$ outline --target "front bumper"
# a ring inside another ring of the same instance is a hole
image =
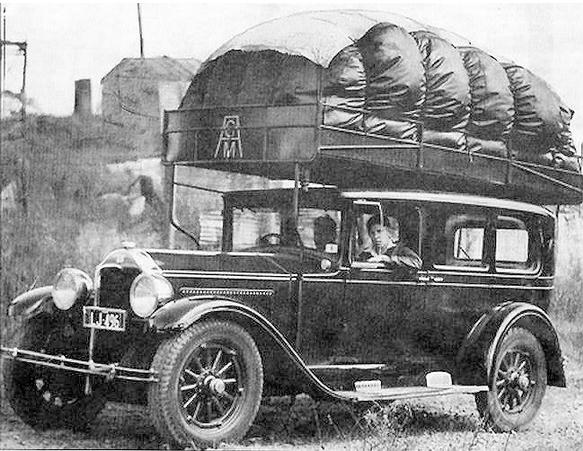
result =
[[[121,366],[115,363],[106,364],[68,358],[62,355],[53,355],[15,348],[2,347],[0,349],[0,357],[6,358],[41,366],[49,367],[61,370],[105,377],[108,380],[118,379],[122,380],[142,382],[159,382],[155,371]]]

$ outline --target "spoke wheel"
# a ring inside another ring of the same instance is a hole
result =
[[[478,409],[495,431],[506,431],[519,429],[527,425],[534,417],[540,407],[546,388],[546,362],[543,350],[537,339],[527,330],[520,328],[512,328],[504,338],[498,353],[494,358],[492,383],[489,392],[476,394],[476,400]]]
[[[207,446],[214,445],[220,442],[238,440],[246,433],[255,417],[261,400],[263,381],[261,358],[252,337],[242,328],[232,322],[212,321],[196,324],[181,334],[162,343],[154,359],[152,366],[159,376],[160,382],[152,385],[149,394],[149,407],[155,424],[160,433],[173,444]]]
[[[237,351],[221,343],[206,343],[194,351],[181,373],[178,389],[178,395],[182,400],[182,412],[186,420],[202,428],[220,427],[237,409],[238,405],[242,400],[244,376]]]
[[[86,396],[84,392],[84,377],[74,373],[34,365],[14,360],[6,360],[4,368],[4,378],[8,400],[15,412],[24,422],[37,429],[45,429],[67,427],[77,430],[84,430],[103,408],[106,400],[100,395]],[[36,351],[54,353],[58,346],[58,333],[51,333],[49,322],[38,319],[34,319],[24,324],[21,328],[15,344],[18,348]],[[50,349],[44,348],[50,345]]]

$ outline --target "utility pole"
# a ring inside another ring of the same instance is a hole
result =
[[[5,6],[0,8],[2,11],[2,40],[6,42],[6,8]],[[6,72],[6,50],[4,46],[2,48],[2,79],[5,80]]]
[[[144,56],[144,46],[142,30],[141,9],[141,7],[140,3],[137,3],[138,23],[139,27],[139,31],[140,51],[140,56],[143,60]]]
[[[2,39],[0,39],[0,51],[2,70],[2,75],[0,85],[0,104],[2,104],[2,98],[8,95],[17,98],[21,104],[21,114],[23,121],[26,116],[26,81],[27,59],[27,41],[20,42],[8,41],[6,38],[6,8],[0,5],[0,11],[2,11]],[[24,59],[23,63],[22,82],[20,93],[18,94],[13,93],[6,90],[6,46],[15,46],[22,52]],[[0,112],[3,110],[3,104],[0,108]]]
[[[0,117],[2,117],[3,107],[3,95],[5,79],[6,74],[5,51],[5,46],[0,44],[0,66],[1,70],[0,83]],[[3,43],[6,39],[6,11],[5,7],[0,4],[0,26],[2,27],[0,31],[0,39]]]

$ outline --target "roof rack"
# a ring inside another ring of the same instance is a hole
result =
[[[331,107],[320,102],[292,105],[242,105],[184,109],[164,112],[163,161],[168,164],[192,166],[262,176],[274,179],[294,179],[295,164],[301,165],[308,181],[335,185],[341,188],[440,190],[518,200],[538,204],[579,204],[583,202],[583,175],[579,172],[518,160],[509,152],[504,156],[452,148],[423,141],[423,124],[419,124],[421,141],[414,141],[323,124],[323,110]]]

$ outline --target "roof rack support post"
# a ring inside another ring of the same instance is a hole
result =
[[[423,141],[424,133],[424,128],[423,123],[417,123],[416,125],[419,138],[419,145],[417,155],[417,169],[423,169],[424,165],[423,150],[424,152],[424,139]]]
[[[295,341],[296,349],[300,349],[301,344],[302,332],[303,302],[303,293],[302,286],[303,282],[302,278],[301,263],[300,266],[300,272],[298,276],[297,303],[296,320],[296,334]],[[301,185],[300,181],[301,173],[300,163],[296,162],[294,164],[294,181],[293,204],[293,225],[296,235],[299,236],[298,224],[299,212],[299,198]],[[303,244],[300,249],[300,259],[303,263]]]
[[[300,169],[300,165],[297,161],[294,165],[294,183],[293,202],[294,222],[297,227],[297,219],[299,212],[299,200],[300,180],[300,176],[301,172]]]

